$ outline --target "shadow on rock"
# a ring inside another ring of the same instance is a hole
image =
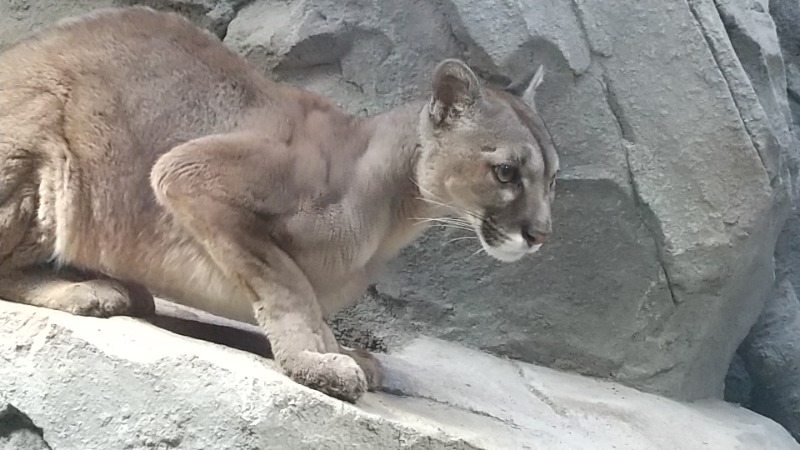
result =
[[[156,315],[145,319],[150,323],[158,327],[183,336],[202,340],[244,351],[268,358],[272,358],[271,348],[268,340],[258,327],[248,324],[226,319],[197,310],[191,309],[164,300],[156,299]]]

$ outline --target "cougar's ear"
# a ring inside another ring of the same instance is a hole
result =
[[[478,78],[467,65],[457,59],[448,59],[441,62],[436,68],[434,72],[432,88],[432,96],[429,108],[430,117],[435,126],[446,126],[451,125],[465,114],[469,112],[471,108],[475,108],[482,99],[483,93]]]
[[[522,99],[528,99],[533,100],[537,89],[542,82],[544,77],[544,68],[541,64],[527,84],[522,83],[510,86],[505,89],[508,92]]]
[[[523,94],[523,98],[529,98],[533,99],[536,91],[542,82],[544,77],[544,68],[541,64],[533,76],[528,86],[525,90]]]

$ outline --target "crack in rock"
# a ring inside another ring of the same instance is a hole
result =
[[[658,237],[661,233],[656,232],[656,226],[650,224],[646,216],[656,216],[641,198],[635,179],[630,158],[630,148],[635,145],[635,135],[631,126],[625,118],[613,87],[613,83],[603,69],[602,85],[606,102],[615,121],[622,139],[622,145],[625,156],[626,169],[635,207],[641,222],[652,236],[656,247],[656,259],[664,275],[673,305],[677,305],[681,302],[677,295],[664,258],[663,244]]]
[[[424,400],[443,406],[490,419],[494,421],[499,422],[516,430],[523,430],[523,427],[522,427],[512,420],[498,417],[488,412],[469,407],[462,406],[444,401],[431,396],[410,394],[400,391],[390,392],[390,390],[384,390],[384,392],[403,397]]]
[[[780,171],[775,171],[771,169],[772,166],[766,158],[765,153],[769,151],[760,145],[757,138],[758,134],[752,127],[748,120],[746,120],[742,112],[743,109],[742,100],[736,92],[732,85],[731,75],[723,68],[721,51],[709,32],[700,15],[696,1],[688,0],[687,5],[698,30],[705,41],[714,62],[728,90],[730,96],[735,106],[736,113],[744,128],[751,147],[755,150],[765,170],[770,175],[770,183],[774,186],[776,179],[780,178]],[[777,142],[773,142],[775,136],[765,136],[770,143],[766,145],[777,145]],[[715,6],[714,12],[718,14]],[[747,83],[751,82],[748,78]]]
[[[561,417],[568,418],[570,417],[567,411],[567,409],[559,406],[554,402],[543,392],[532,385],[532,384],[525,381],[525,375],[522,366],[518,363],[514,361],[514,366],[515,366],[519,375],[522,379],[528,391],[535,397],[551,409],[556,414]]]

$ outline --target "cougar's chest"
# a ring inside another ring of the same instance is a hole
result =
[[[338,285],[345,285],[351,277],[361,276],[371,265],[385,238],[388,216],[386,212],[379,210],[367,211],[348,202],[344,202],[322,208],[311,208],[302,210],[287,223],[291,242],[289,246],[291,255],[314,285],[331,289]]]

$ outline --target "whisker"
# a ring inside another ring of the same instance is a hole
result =
[[[481,245],[481,247],[465,259],[465,260],[469,260],[476,256],[477,255],[483,252],[484,253],[486,253],[484,248]]]
[[[474,218],[480,222],[484,222],[485,217],[482,215],[466,209],[447,204],[439,197],[421,186],[418,182],[411,178],[412,183],[415,185],[422,194],[427,195],[427,197],[423,197],[419,196],[415,198],[433,205],[443,207],[451,210]]]
[[[440,201],[424,197],[415,197],[418,199],[437,206],[440,206],[458,211],[459,211],[459,209],[451,205],[449,205]]]
[[[411,180],[419,190],[423,194],[424,194],[432,198],[421,197],[417,197],[418,199],[442,206],[455,209],[453,206],[445,204],[442,199],[430,191],[424,188],[412,178]]]
[[[468,231],[473,231],[472,225],[465,221],[452,220],[445,218],[412,218],[412,220],[416,220],[422,223],[434,223],[439,225],[448,226],[453,228],[462,229]]]
[[[423,197],[416,197],[420,200],[437,206],[445,207],[458,213],[462,213],[475,218],[481,221],[484,219],[482,215],[465,209],[456,207],[439,201]]]
[[[459,223],[467,225],[471,223],[464,219],[459,218],[443,217],[411,217],[412,220],[433,221],[445,221],[453,223]]]
[[[450,229],[455,230],[459,232],[472,232],[472,230],[465,228],[455,226],[451,225],[442,224],[438,224],[439,227],[446,229]]]
[[[441,244],[443,246],[461,240],[465,240],[469,239],[470,240],[478,240],[478,238],[474,236],[461,236],[463,237],[459,237],[451,239]]]
[[[426,221],[420,221],[417,223],[427,223],[435,225],[446,226],[461,229],[467,231],[473,231],[473,229],[467,225],[447,222],[435,220],[428,220]]]
[[[421,193],[426,194],[432,197],[436,197],[433,193],[423,188],[417,181],[412,178],[410,178],[413,184],[418,188]]]
[[[473,230],[469,228],[457,226],[455,225],[442,224],[438,224],[438,226],[439,226],[446,229],[451,229],[466,232],[473,232]]]
[[[455,226],[442,224],[439,224],[440,227],[447,229],[451,229],[456,230],[462,232],[471,232],[472,230]]]
[[[453,229],[471,233],[474,232],[473,229],[468,227],[450,224],[442,223],[438,223],[437,226]]]
[[[432,221],[421,221],[424,223],[431,223],[443,225],[449,225],[469,231],[471,231],[474,229],[468,224],[461,223],[455,222],[451,222],[435,220],[430,220]]]

